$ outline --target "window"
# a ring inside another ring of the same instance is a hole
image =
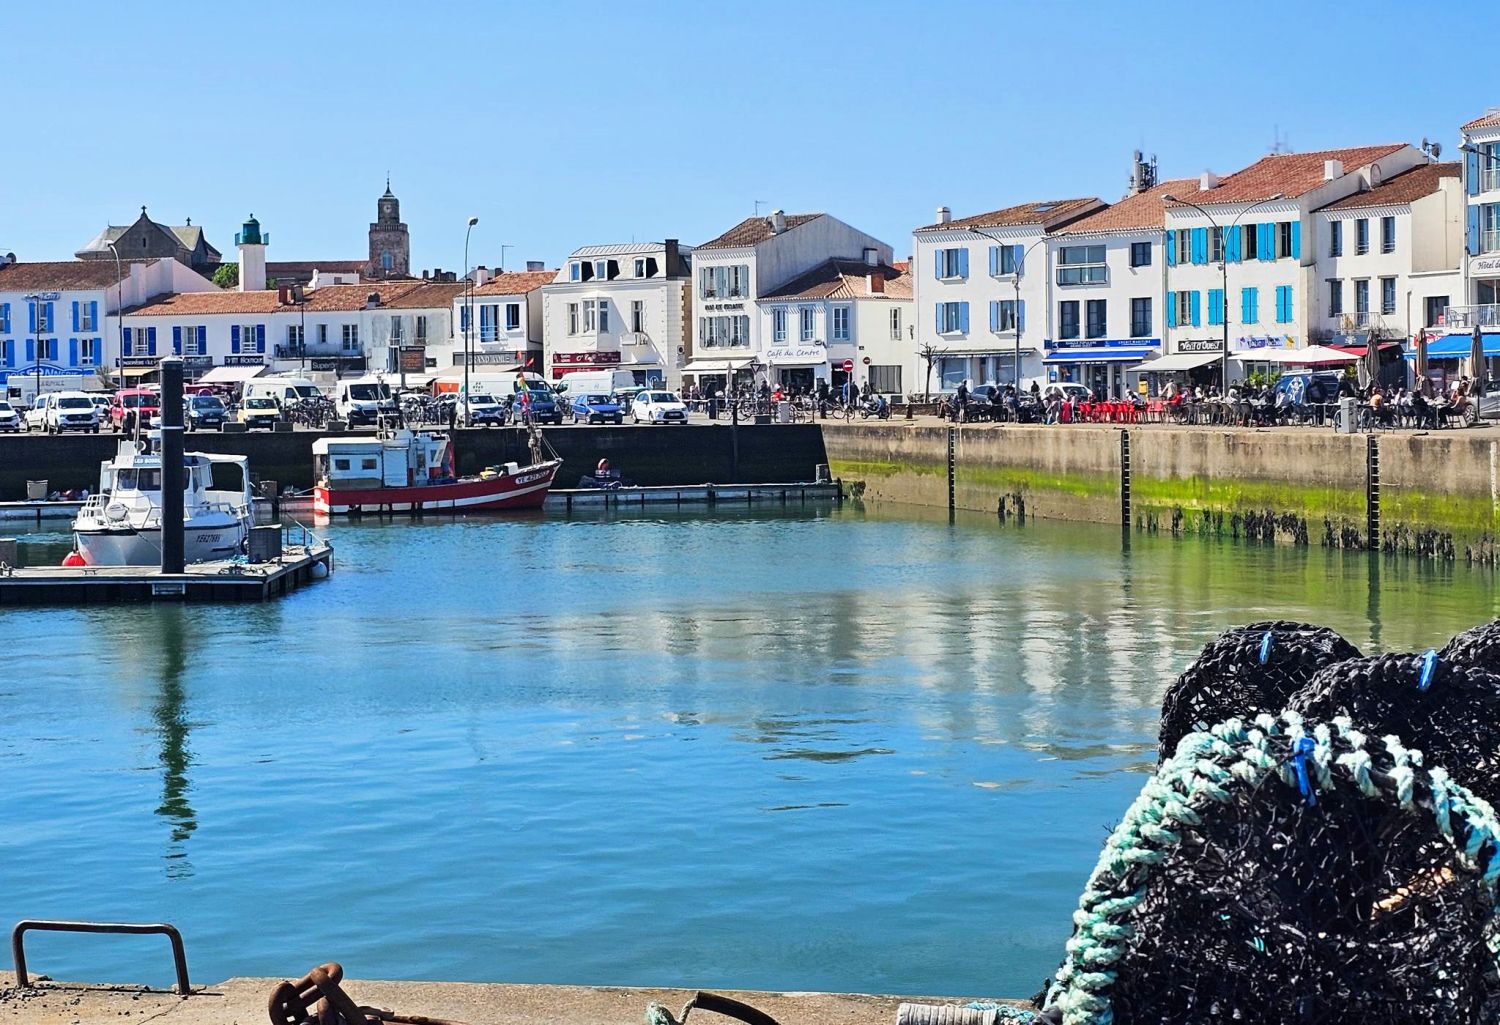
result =
[[[1079,303],[1075,300],[1059,302],[1059,337],[1063,339],[1075,339],[1079,337]]]
[[[1339,279],[1328,279],[1329,290],[1328,297],[1328,316],[1341,317],[1344,311],[1343,294],[1343,281]]]
[[[1480,212],[1480,228],[1479,251],[1485,253],[1492,253],[1500,251],[1500,205],[1494,204],[1486,204],[1479,208]]]
[[[79,340],[79,365],[90,366],[97,364],[98,350],[98,340],[93,338],[85,338]]]
[[[602,333],[610,330],[609,325],[609,300],[599,299],[597,305],[598,331]]]
[[[388,251],[383,251],[381,255],[380,261],[382,269],[388,272],[393,269],[393,259],[392,254]]]
[[[966,333],[968,329],[968,302],[948,302],[937,305],[937,320],[939,333]]]
[[[1022,249],[1018,246],[997,246],[990,246],[990,270],[992,275],[999,276],[1012,276],[1018,272],[1018,262]]]
[[[1381,282],[1381,314],[1387,316],[1395,314],[1397,302],[1396,277],[1382,277]]]
[[[239,333],[241,339],[239,353],[264,354],[265,350],[264,333],[264,325],[247,324],[240,326]]]
[[[390,343],[399,345],[403,339],[403,318],[398,315],[392,315],[390,319]]]
[[[38,302],[33,304],[35,309],[36,331],[40,333],[50,333],[53,329],[53,304],[49,302]]]
[[[1277,323],[1283,324],[1293,322],[1292,286],[1278,286],[1276,290],[1276,301],[1277,305],[1276,316]]]
[[[1293,254],[1293,222],[1279,222],[1275,224],[1276,234],[1276,242],[1275,259],[1290,258]]]
[[[1105,246],[1085,246],[1063,247],[1059,250],[1058,258],[1057,283],[1061,285],[1097,284],[1107,282],[1107,269],[1105,265]]]
[[[848,341],[850,337],[850,307],[844,306],[835,306],[832,311],[833,321],[832,338],[836,341]]]
[[[641,300],[633,300],[631,307],[631,331],[638,333],[643,333],[646,331],[645,322],[645,303]],[[783,337],[785,326],[783,322]]]
[[[326,348],[328,340],[328,324],[321,324],[317,326],[317,337],[319,346]],[[191,329],[183,329],[186,331]]]
[[[1437,326],[1445,317],[1446,310],[1450,300],[1449,295],[1427,297],[1424,302],[1425,316],[1424,326]]]
[[[648,276],[646,270],[646,260],[643,258],[636,258],[634,261],[634,277],[639,278],[644,278]]]
[[[58,338],[51,338],[49,339],[38,339],[38,359],[53,362],[57,361],[58,357]]]
[[[569,265],[569,280],[573,282],[579,282],[583,280],[583,265],[577,261],[572,261]]]
[[[1180,326],[1189,326],[1192,322],[1192,298],[1195,293],[1184,291],[1179,291],[1175,294],[1175,323]]]
[[[377,469],[377,458],[361,458],[361,470],[373,470]]]
[[[1355,221],[1356,248],[1355,246],[1356,255],[1366,255],[1369,250],[1369,219],[1361,218]]]
[[[599,303],[595,300],[584,300],[582,304],[582,333],[598,333],[598,311]]]
[[[419,315],[415,317],[415,341],[420,344],[424,344],[428,341],[427,324],[427,317],[424,315]]]
[[[86,301],[78,303],[78,330],[89,332],[97,330],[96,318],[97,302]]]
[[[1369,311],[1369,279],[1358,279],[1354,281],[1355,295],[1355,315],[1367,315]]]
[[[902,336],[902,312],[900,306],[891,308],[889,317],[890,327],[890,336],[892,340],[900,340]]]
[[[286,342],[287,348],[293,351],[299,350],[303,343],[303,328],[300,324],[287,325],[286,338]]]
[[[568,335],[579,335],[579,303],[567,303],[568,325]]]
[[[702,298],[748,298],[749,265],[725,266],[708,267],[700,269],[700,294]]]
[[[743,348],[749,346],[749,316],[710,316],[699,319],[699,333],[702,348]]]
[[[1208,325],[1218,325],[1222,326],[1225,322],[1225,296],[1222,289],[1209,289],[1208,294]]]
[[[995,332],[1006,331],[1012,331],[1016,329],[1016,305],[1014,300],[1003,300],[992,303],[991,328]]]
[[[206,334],[206,326],[202,325],[195,326],[186,324],[182,327],[183,349],[182,355],[197,356],[207,355]]]
[[[593,264],[594,273],[593,274],[595,280],[607,280],[611,277],[610,272],[610,261],[606,260],[596,260]]]
[[[511,331],[518,330],[521,325],[521,304],[517,303],[507,303],[506,307],[505,326],[507,331]]]
[[[1328,254],[1330,258],[1337,258],[1342,256],[1343,250],[1342,221],[1329,221],[1329,247]]]
[[[799,312],[799,340],[805,342],[814,340],[815,311],[814,307],[800,307]]]
[[[1224,261],[1224,236],[1222,227],[1215,226],[1210,229],[1210,261],[1216,263]]]
[[[1150,336],[1152,329],[1151,297],[1131,299],[1131,338],[1141,338]]]
[[[1253,224],[1240,225],[1241,239],[1240,255],[1242,260],[1248,260],[1258,256],[1259,250],[1257,243],[1258,226]]]
[[[346,324],[341,326],[341,349],[346,352],[358,352],[360,348],[358,324]]]
[[[966,279],[968,274],[968,254],[967,249],[959,248],[950,248],[936,251],[936,276],[941,279]]]
[[[787,309],[783,307],[775,307],[772,312],[773,326],[773,339],[778,342],[784,342],[787,338]]]
[[[335,458],[333,462],[335,470],[346,471],[350,469],[351,461],[349,458]]]
[[[1175,242],[1176,250],[1174,262],[1178,264],[1187,264],[1192,262],[1192,251],[1191,244],[1192,230],[1178,230],[1175,235]]]
[[[902,367],[898,365],[871,365],[868,369],[868,381],[869,389],[881,394],[902,395],[902,378],[901,373]]]
[[[1396,218],[1392,216],[1386,216],[1381,218],[1381,253],[1388,254],[1395,252],[1396,236]]]
[[[1152,245],[1148,242],[1136,242],[1131,244],[1130,255],[1130,267],[1136,267],[1151,266]]]
[[[1088,300],[1086,304],[1086,338],[1103,338],[1107,333],[1107,305],[1106,300],[1100,299],[1098,300]]]

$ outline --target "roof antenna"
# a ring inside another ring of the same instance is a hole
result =
[[[1269,151],[1275,155],[1280,155],[1290,153],[1291,149],[1283,137],[1279,130],[1279,124],[1273,127],[1273,142]]]
[[[768,201],[758,200],[754,200],[754,216],[759,218],[759,207],[762,205],[769,205]]]
[[[510,248],[516,248],[515,244],[500,244],[501,253],[499,270],[500,274],[505,272],[505,252]]]

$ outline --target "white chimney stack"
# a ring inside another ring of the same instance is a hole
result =
[[[475,287],[487,284],[492,278],[492,274],[486,266],[481,265],[476,267],[473,273],[473,280]]]
[[[786,230],[786,224],[784,211],[777,209],[772,212],[770,216],[770,227],[773,234],[780,234]]]
[[[936,212],[936,223],[943,224],[951,223],[951,211],[949,207],[945,206],[939,206]]]
[[[1200,178],[1199,191],[1206,192],[1218,187],[1220,181],[1217,175],[1211,171],[1205,169]]]
[[[1343,168],[1341,160],[1335,159],[1328,159],[1324,161],[1323,181],[1328,182],[1334,181],[1343,176]]]

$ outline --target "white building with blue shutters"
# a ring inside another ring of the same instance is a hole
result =
[[[1231,380],[1244,374],[1244,363],[1253,362],[1256,350],[1306,346],[1311,331],[1322,326],[1318,281],[1319,222],[1314,211],[1427,162],[1423,152],[1403,143],[1292,154],[1272,154],[1222,179],[1206,172],[1192,191],[1175,192],[1166,204],[1165,235],[1166,274],[1165,291],[1167,351],[1180,357],[1172,369],[1200,372],[1202,380],[1216,379],[1228,329]]]
[[[1043,376],[1042,354],[1054,334],[1049,301],[1052,265],[1048,234],[1105,206],[1098,198],[1078,198],[1025,204],[954,220],[948,207],[939,207],[936,222],[913,231],[913,277],[916,351],[933,359],[932,391],[950,391],[967,379],[974,387],[1009,383],[1016,379],[1015,353],[1019,344],[1022,380]],[[916,394],[928,391],[925,365],[921,377],[908,389]]]
[[[1500,355],[1500,109],[1494,109],[1462,126],[1463,186],[1465,197],[1465,280],[1464,299],[1456,305],[1449,325],[1454,329],[1469,330],[1477,323],[1488,333],[1495,331],[1494,345]]]
[[[56,387],[99,389],[120,381],[116,358],[122,326],[118,310],[171,291],[219,291],[213,284],[173,258],[136,261],[68,261],[0,264],[0,377],[9,392],[17,397]]]

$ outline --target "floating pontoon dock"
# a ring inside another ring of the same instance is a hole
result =
[[[606,489],[553,489],[545,500],[544,509],[571,511],[575,509],[613,508],[631,508],[651,506],[743,506],[763,505],[796,506],[840,501],[842,493],[839,482],[818,482],[814,483],[701,485],[683,486],[625,487]]]

